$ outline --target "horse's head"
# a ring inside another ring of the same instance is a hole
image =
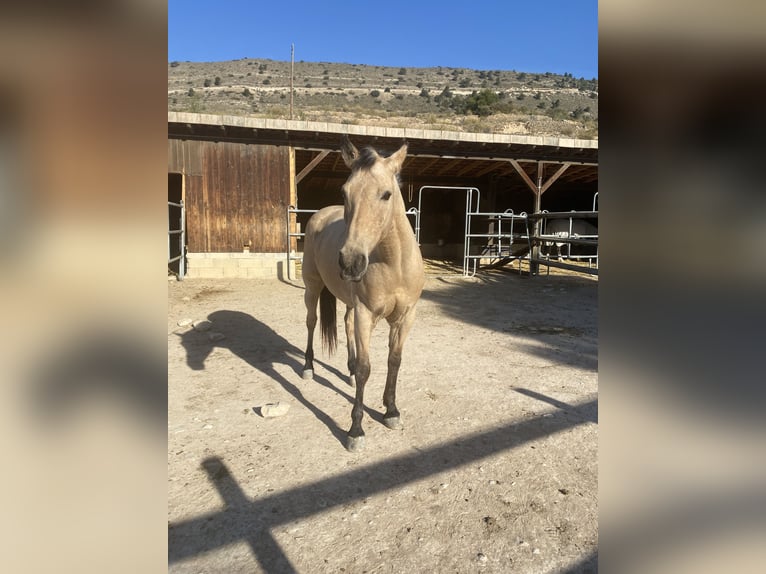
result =
[[[351,168],[352,172],[342,189],[344,201],[344,217],[346,225],[346,236],[339,255],[339,262],[342,278],[346,280],[359,281],[367,271],[370,254],[386,234],[393,231],[395,213],[405,211],[398,178],[407,150],[406,144],[389,157],[383,157],[369,147],[360,151],[345,137],[341,149],[345,163]]]

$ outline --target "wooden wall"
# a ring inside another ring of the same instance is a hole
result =
[[[289,147],[282,147],[222,142],[168,139],[168,172],[184,173],[187,214],[187,250],[192,253],[243,252],[243,246],[249,242],[251,252],[271,253],[285,251],[286,223],[286,209],[290,202],[291,168]]]

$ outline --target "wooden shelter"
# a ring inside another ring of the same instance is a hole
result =
[[[307,212],[288,217],[288,206],[311,209],[340,202],[340,187],[349,174],[339,152],[340,137],[346,133],[358,148],[370,145],[382,151],[395,151],[405,140],[410,147],[402,172],[402,187],[408,207],[418,205],[418,190],[423,186],[473,186],[482,190],[482,209],[523,211],[591,209],[598,184],[598,141],[501,134],[485,134],[403,128],[394,128],[168,112],[168,147],[169,201],[183,200],[186,211],[186,246],[189,276],[263,276],[284,274],[288,244],[288,224],[293,232],[306,222]],[[460,225],[454,225],[464,207],[456,194],[430,194],[430,206],[423,204],[421,243],[429,243],[438,235],[451,242],[460,242]]]

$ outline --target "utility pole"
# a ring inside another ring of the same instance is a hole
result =
[[[293,106],[294,84],[294,42],[291,45],[291,63],[290,86],[290,119],[293,120]]]

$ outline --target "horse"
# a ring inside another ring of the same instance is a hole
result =
[[[342,188],[344,205],[327,206],[310,217],[305,230],[302,276],[305,287],[306,323],[308,335],[302,378],[313,379],[313,337],[317,319],[317,304],[319,300],[321,336],[324,345],[331,355],[337,346],[336,308],[338,299],[346,305],[345,328],[347,339],[349,382],[355,389],[355,399],[351,414],[352,423],[347,435],[346,449],[353,452],[363,448],[365,435],[362,427],[364,390],[370,374],[369,346],[372,331],[382,317],[389,323],[388,367],[383,402],[386,410],[382,421],[390,430],[403,428],[396,402],[396,387],[403,346],[415,319],[415,307],[421,295],[425,281],[423,260],[410,223],[405,214],[405,205],[398,178],[407,153],[407,143],[387,158],[368,147],[360,151],[344,136],[341,145],[341,155],[352,172]]]

